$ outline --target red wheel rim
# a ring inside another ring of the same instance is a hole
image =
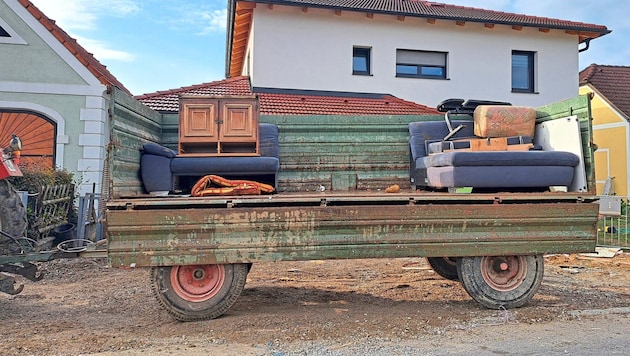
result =
[[[185,300],[192,302],[201,302],[210,299],[219,291],[225,280],[225,269],[223,265],[192,265],[188,266],[175,266],[171,268],[170,279],[173,290],[179,296]]]
[[[525,256],[501,256],[497,257],[483,257],[481,263],[481,272],[484,280],[489,286],[498,291],[510,291],[515,289],[522,284],[524,279],[527,274],[527,265]]]

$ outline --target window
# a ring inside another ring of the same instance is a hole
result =
[[[396,54],[396,77],[427,78],[446,79],[446,72],[447,52],[439,52],[397,49]]]
[[[371,75],[370,61],[371,53],[371,48],[359,47],[353,47],[353,75]]]
[[[13,44],[27,44],[5,21],[0,17],[0,43]]]
[[[521,51],[512,51],[512,92],[534,93],[534,64],[535,52]]]

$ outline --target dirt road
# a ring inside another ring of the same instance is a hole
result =
[[[528,306],[508,311],[484,309],[471,300],[459,283],[443,279],[434,273],[422,259],[323,261],[268,263],[253,264],[245,290],[235,305],[222,317],[212,321],[184,323],[176,322],[157,305],[149,286],[149,271],[145,269],[128,270],[110,269],[102,259],[57,260],[42,265],[47,277],[36,283],[26,281],[24,291],[16,296],[0,295],[0,355],[77,355],[81,354],[120,355],[348,355],[369,353],[377,355],[406,354],[510,354],[514,353],[541,354],[594,352],[605,346],[608,353],[630,349],[626,336],[630,331],[630,254],[623,254],[611,259],[590,259],[574,255],[547,256],[545,278],[539,292]]]

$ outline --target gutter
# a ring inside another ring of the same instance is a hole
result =
[[[236,4],[236,0],[227,0],[227,21],[228,27],[226,30],[226,46],[225,71],[225,78],[230,78],[230,70],[231,58],[232,54],[231,52],[233,40],[234,21]]]

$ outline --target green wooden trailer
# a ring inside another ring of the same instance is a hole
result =
[[[473,299],[490,308],[523,306],[535,294],[543,278],[543,254],[591,252],[595,250],[598,207],[596,200],[589,96],[582,96],[537,109],[537,123],[575,115],[579,120],[586,190],[573,192],[502,192],[462,194],[411,189],[409,182],[408,123],[416,121],[445,119],[441,116],[261,116],[259,121],[279,125],[280,159],[279,192],[273,195],[204,197],[175,196],[157,197],[144,194],[139,176],[140,147],[147,141],[174,145],[177,131],[176,116],[155,114],[114,92],[111,110],[112,130],[106,175],[109,185],[106,216],[107,256],[111,267],[150,267],[153,290],[160,304],[177,319],[184,321],[216,318],[230,308],[244,288],[250,265],[259,261],[280,261],[377,258],[427,257],[435,271],[446,278],[459,280]],[[384,188],[397,183],[403,188],[397,193],[385,193]]]

